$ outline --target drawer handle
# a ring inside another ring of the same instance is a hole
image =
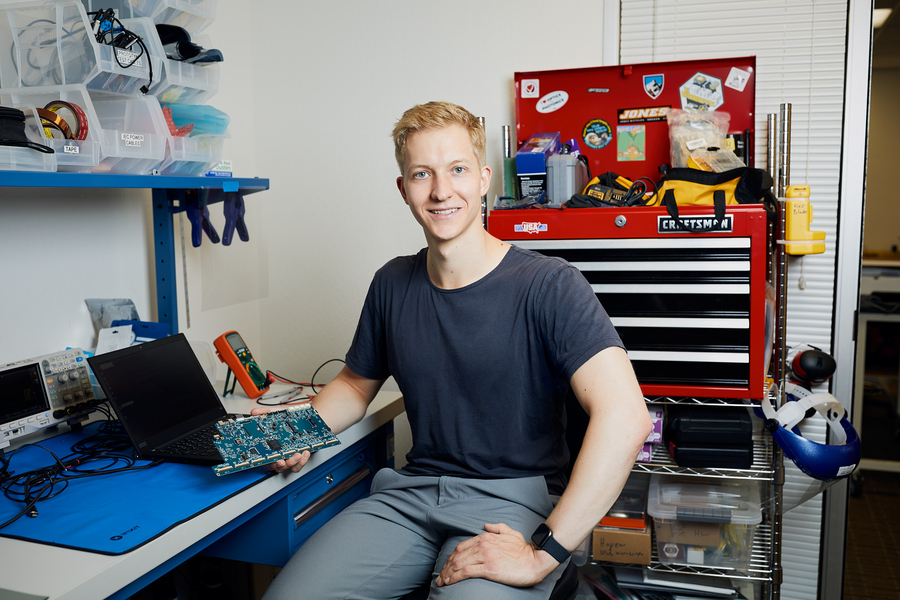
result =
[[[299,527],[327,506],[345,492],[370,475],[372,470],[368,467],[365,467],[355,473],[349,478],[305,508],[294,516],[295,527]]]

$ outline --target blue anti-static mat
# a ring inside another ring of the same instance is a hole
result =
[[[217,477],[209,466],[164,463],[148,469],[72,480],[58,496],[37,502],[38,517],[23,516],[0,531],[1,536],[105,554],[122,554],[130,551],[262,480],[269,474],[257,469]],[[10,470],[19,473],[52,464],[54,459],[43,449],[31,446],[20,449],[10,459]],[[98,422],[87,426],[80,432],[71,432],[38,443],[62,458],[72,453],[71,446],[77,441],[97,432]],[[4,523],[21,511],[25,505],[0,495],[0,523]],[[138,461],[135,465],[147,465],[148,461]]]

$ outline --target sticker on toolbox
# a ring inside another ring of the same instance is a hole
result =
[[[618,109],[618,122],[620,125],[663,121],[667,121],[667,115],[671,107],[669,106],[659,106],[655,107],[646,107],[627,109]]]
[[[746,85],[749,80],[751,73],[736,67],[732,67],[726,80],[724,86],[734,89],[740,92],[743,92]]]
[[[656,99],[661,95],[664,88],[664,84],[665,82],[663,74],[657,74],[653,75],[647,75],[643,76],[643,86],[644,90],[651,99]]]
[[[682,109],[699,109],[714,110],[724,104],[724,97],[721,79],[699,72],[698,72],[679,87]]]
[[[613,134],[610,126],[608,122],[602,119],[592,119],[583,127],[582,134],[582,138],[589,147],[595,149],[600,149],[606,147],[612,139]]]
[[[569,99],[569,93],[559,90],[547,94],[539,100],[536,106],[537,111],[544,114],[553,112],[563,107]]]
[[[521,98],[540,98],[540,88],[538,79],[522,79],[520,92]]]
[[[617,127],[617,161],[645,161],[645,147],[646,133],[644,125],[621,125]]]
[[[514,224],[514,232],[522,232],[531,234],[535,234],[548,231],[548,225],[540,222],[523,222],[520,224]]]

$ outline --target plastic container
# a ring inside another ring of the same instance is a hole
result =
[[[0,145],[0,170],[33,171],[51,172],[57,170],[57,159],[55,153],[47,153],[31,148],[14,146]],[[16,108],[22,111],[25,116],[24,130],[27,141],[50,146],[46,142],[51,141],[46,138],[34,105],[21,103],[0,102],[5,108]]]
[[[148,17],[155,23],[166,23],[181,26],[191,33],[199,33],[215,20],[216,12],[216,0],[81,0],[88,11],[110,8],[115,9],[121,18]]]
[[[156,111],[160,109],[157,100],[153,95],[134,98],[102,99],[94,99],[94,109],[100,124],[101,160],[98,166],[93,168],[92,172],[101,172],[139,174],[149,174],[156,170],[165,157],[168,130],[161,127],[159,116]]]
[[[205,135],[193,136],[175,136],[171,134],[160,103],[154,98],[155,103],[149,102],[152,117],[156,123],[155,127],[164,133],[167,142],[165,156],[156,168],[160,174],[169,175],[182,175],[186,176],[203,175],[213,166],[222,160],[223,147],[227,134],[222,136]]]
[[[85,84],[92,93],[103,94],[139,95],[141,86],[149,83],[151,63],[155,72],[161,63],[160,58],[145,54],[138,58],[136,52],[96,42],[84,6],[76,0],[45,0],[47,1],[0,5],[4,18],[0,16],[0,47],[10,48],[10,52],[0,52],[0,87],[8,88],[78,84]],[[145,23],[122,21],[124,26],[143,38],[150,37]]]
[[[45,137],[40,143],[54,148],[57,166],[55,170],[70,172],[89,172],[100,163],[101,152],[100,133],[101,127],[85,85],[37,87],[9,89],[0,89],[0,104],[4,105],[24,103],[44,108],[50,101],[61,100],[77,105],[85,114],[88,124],[88,131],[85,140],[50,139]]]
[[[219,86],[220,70],[219,63],[204,66],[165,58],[165,51],[154,23],[148,18],[133,19],[133,21],[141,21],[150,32],[145,40],[151,55],[162,57],[159,75],[154,71],[154,83],[150,89],[150,93],[158,97],[161,103],[202,104],[217,93]],[[207,36],[194,36],[191,41],[205,48],[210,48],[210,42]]]
[[[661,476],[655,474],[651,476],[648,496],[648,513],[653,516],[659,562],[668,564],[715,567],[746,571],[750,562],[753,539],[757,525],[761,522],[759,484],[751,480],[721,480],[700,482],[692,478]]]

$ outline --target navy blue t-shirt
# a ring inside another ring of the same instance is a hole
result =
[[[403,471],[414,475],[447,475],[472,478],[511,478],[543,475],[552,483],[560,481],[568,456],[564,438],[563,402],[571,377],[579,367],[601,350],[622,344],[607,315],[581,273],[567,262],[513,246],[494,270],[480,280],[460,289],[444,290],[433,285],[426,271],[427,247],[416,255],[395,258],[375,273],[346,362],[355,374],[377,380],[393,376],[402,392],[414,443]]]

